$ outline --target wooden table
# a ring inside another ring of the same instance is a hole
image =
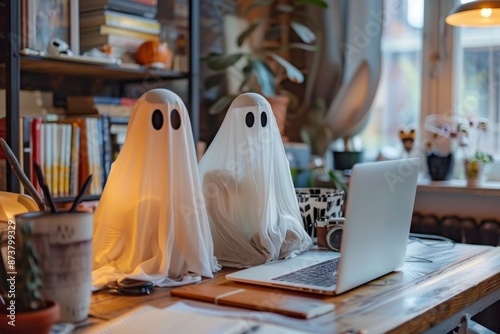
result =
[[[226,281],[223,275],[234,270],[224,268],[214,279],[201,283],[206,284],[241,286],[250,289],[268,291],[271,298],[279,298],[281,294],[306,296],[335,305],[335,311],[310,320],[302,320],[266,312],[261,312],[260,320],[276,322],[298,329],[321,333],[336,333],[349,332],[356,333],[363,330],[368,333],[421,333],[426,331],[444,333],[449,331],[459,324],[462,317],[466,312],[473,315],[500,300],[500,247],[495,247],[458,244],[452,246],[440,243],[431,247],[415,242],[409,244],[406,264],[397,271],[341,295],[332,297],[246,285]],[[137,297],[116,296],[104,293],[96,293],[92,296],[91,315],[90,322],[96,322],[111,319],[140,305],[147,304],[163,308],[181,300],[175,297],[171,297],[168,288],[156,288],[152,295]],[[182,301],[198,308],[225,310],[230,309],[202,302],[183,300]],[[256,311],[248,311],[249,316]]]

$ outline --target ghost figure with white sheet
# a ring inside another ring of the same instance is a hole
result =
[[[304,229],[284,147],[272,109],[265,98],[255,93],[245,93],[236,98],[232,103],[218,132],[199,164],[199,168],[214,244],[214,253],[221,265],[235,267],[247,267],[279,259],[290,257],[309,249],[312,244],[311,239]]]
[[[219,268],[213,253],[213,243],[201,189],[190,121],[186,108],[179,96],[165,89],[154,89],[145,93],[137,102],[132,113],[123,147],[113,165],[94,217],[93,258],[93,285],[97,287],[126,277],[150,281],[160,286],[171,286],[185,284],[200,280],[202,276],[211,277]]]

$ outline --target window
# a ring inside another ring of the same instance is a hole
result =
[[[454,93],[454,113],[463,116],[472,115],[489,119],[488,143],[482,144],[492,152],[500,155],[500,99],[500,27],[485,27],[483,28],[457,28],[455,38],[454,77],[453,82],[455,82]],[[461,0],[462,4],[471,0]]]
[[[370,122],[361,135],[365,151],[368,159],[375,156],[380,148],[386,145],[403,150],[399,137],[399,130],[409,126],[418,126],[420,111],[421,90],[422,38],[424,11],[424,0],[384,0],[385,20],[381,44],[382,52],[382,71],[377,93],[372,106]]]
[[[481,145],[491,152],[500,155],[500,28],[453,28],[444,24],[444,19],[455,4],[472,0],[383,0],[387,16],[382,38],[382,73],[376,97],[372,105],[370,122],[360,135],[366,154],[365,159],[373,159],[383,146],[395,147],[401,153],[403,148],[398,136],[399,130],[411,125],[418,129],[426,115],[435,113],[454,114],[463,116],[472,115],[489,118],[488,142]],[[416,145],[421,148],[423,136],[418,132]]]

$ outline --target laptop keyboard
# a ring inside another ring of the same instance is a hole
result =
[[[305,284],[317,286],[322,287],[327,287],[331,286],[335,284],[337,279],[337,270],[339,261],[339,257],[306,267],[295,271],[272,278],[271,280],[294,283]]]

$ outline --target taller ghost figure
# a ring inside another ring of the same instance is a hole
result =
[[[113,165],[94,217],[93,256],[94,260],[93,285],[98,287],[112,281],[126,277],[152,281],[159,286],[177,285],[199,280],[200,276],[213,277],[213,272],[219,269],[213,253],[213,244],[200,184],[192,132],[189,117],[182,100],[173,92],[163,89],[155,89],[145,93],[137,102],[132,113],[123,147]]]
[[[292,256],[309,249],[312,244],[311,239],[304,230],[291,176],[289,164],[275,118],[270,105],[263,96],[253,93],[245,93],[236,98],[232,103],[216,136],[200,162],[199,168],[214,244],[215,255],[222,266],[246,267]]]

